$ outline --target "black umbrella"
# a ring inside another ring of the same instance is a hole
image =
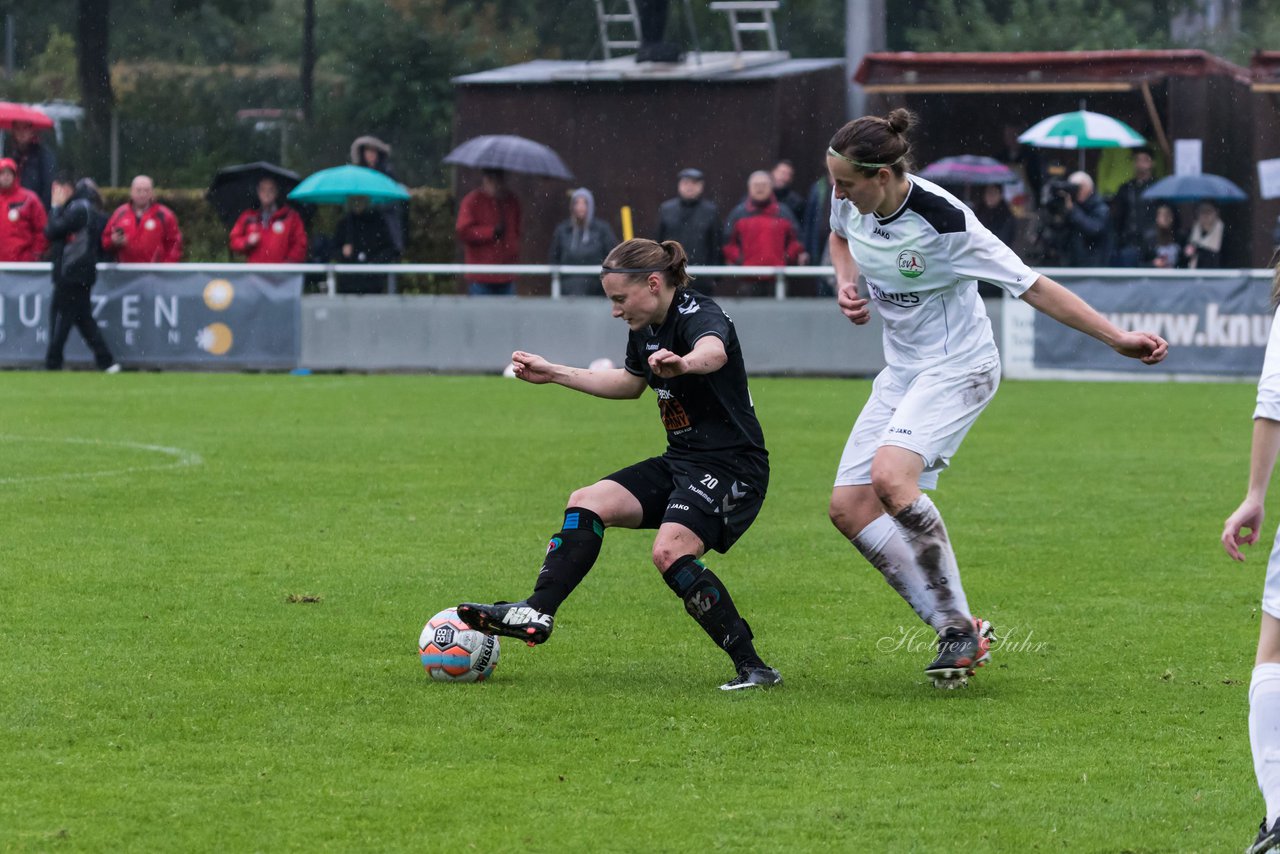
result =
[[[215,175],[206,195],[207,200],[227,227],[231,227],[242,212],[258,205],[257,186],[262,178],[272,178],[278,183],[280,203],[284,203],[289,192],[300,183],[301,177],[296,173],[270,163],[262,161],[222,168]],[[298,205],[300,213],[310,213]]]

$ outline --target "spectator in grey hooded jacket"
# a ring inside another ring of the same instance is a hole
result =
[[[578,188],[571,194],[569,218],[557,226],[552,238],[549,263],[553,265],[599,265],[618,242],[612,229],[606,222],[595,217],[595,204],[593,194],[587,188]],[[598,275],[566,275],[561,277],[561,293],[569,296],[586,295],[604,296]]]

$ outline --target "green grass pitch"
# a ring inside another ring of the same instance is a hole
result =
[[[710,555],[786,685],[767,694],[725,695],[715,687],[731,674],[727,660],[690,621],[649,562],[650,532],[610,531],[597,567],[562,609],[551,643],[535,649],[507,641],[492,681],[475,686],[430,683],[414,648],[425,619],[460,600],[524,597],[571,489],[662,449],[663,435],[652,396],[619,403],[494,377],[0,374],[0,550],[0,851],[1108,851],[1149,852],[1242,850],[1262,814],[1246,736],[1247,695],[1272,518],[1244,567],[1230,563],[1217,545],[1221,524],[1245,490],[1253,385],[1006,383],[934,493],[955,542],[971,604],[1009,639],[964,691],[938,692],[921,675],[932,655],[909,610],[824,517],[834,465],[869,382],[760,378],[751,387],[772,454],[773,482],[759,521],[728,556]]]

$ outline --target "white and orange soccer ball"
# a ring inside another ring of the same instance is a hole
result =
[[[438,613],[427,622],[420,636],[418,647],[421,661],[427,673],[436,681],[451,682],[472,682],[483,681],[491,675],[499,659],[500,649],[498,638],[471,629],[459,618],[455,608],[448,608]]]

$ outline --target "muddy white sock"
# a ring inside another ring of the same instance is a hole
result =
[[[972,618],[961,582],[957,562],[942,517],[929,496],[923,494],[893,518],[901,530],[903,539],[912,553],[926,588],[934,597],[934,620],[929,623],[940,632],[949,627],[972,629]]]
[[[894,589],[912,608],[923,621],[932,626],[935,614],[935,597],[926,587],[925,579],[916,561],[915,554],[903,538],[901,529],[888,514],[882,514],[849,540],[855,547],[879,571]]]

